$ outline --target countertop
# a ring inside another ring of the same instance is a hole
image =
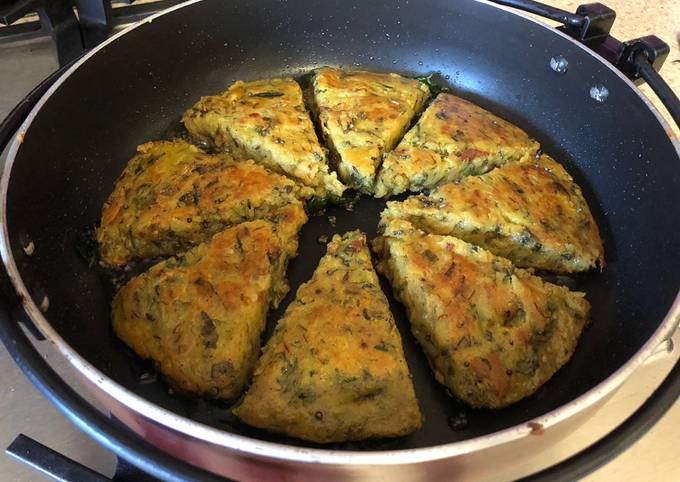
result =
[[[0,349],[0,369],[3,383],[0,389],[0,447],[5,448],[17,434],[21,432],[108,476],[113,475],[114,457],[78,431],[53,407],[39,395],[11,361],[5,350]],[[652,480],[658,482],[680,481],[680,402],[674,406],[648,434],[615,460],[586,478],[587,482]],[[623,40],[654,33],[671,45],[671,52],[661,72],[676,92],[680,92],[680,0],[605,0],[606,4],[618,11],[613,34]],[[680,337],[677,333],[675,353],[663,356],[639,370],[602,409],[595,419],[569,436],[552,452],[554,456],[564,457],[593,441],[594,434],[613,428],[638,406],[662,379],[680,355]],[[23,46],[8,55],[0,48],[0,118],[41,79],[57,67],[48,43],[35,42]],[[0,479],[8,481],[43,481],[42,476],[0,454]],[[53,361],[57,371],[69,380],[73,380],[73,373],[64,360],[47,346],[40,346],[44,356]],[[572,12],[586,0],[548,2]],[[670,118],[647,87],[643,85],[642,90],[669,120]]]

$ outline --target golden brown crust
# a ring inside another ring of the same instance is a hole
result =
[[[206,154],[196,147],[183,141],[156,141],[139,146],[137,155],[130,160],[103,209],[101,222],[97,235],[102,260],[106,265],[120,266],[134,259],[150,258],[176,254],[206,240],[226,227],[248,220],[265,217],[275,210],[291,204],[300,204],[299,198],[308,197],[311,193],[284,176],[272,173],[250,161],[238,163],[225,156],[213,156]]]
[[[300,287],[294,300],[279,323],[272,338],[267,344],[255,372],[253,383],[242,404],[233,411],[242,420],[250,425],[320,443],[405,435],[420,427],[422,420],[403,353],[400,336],[372,265],[364,234],[355,231],[334,237],[311,280]]]
[[[310,118],[305,109],[301,89],[293,79],[281,78],[248,82],[236,81],[223,95],[204,97],[184,114],[183,123],[192,136],[208,142],[218,148],[230,151],[237,157],[251,158],[267,167],[290,176],[313,188],[319,196],[341,196],[345,188],[338,180],[335,173],[329,173],[326,155],[319,143]]]
[[[420,229],[436,234],[451,235],[480,246],[512,261],[515,265],[567,273],[591,269],[598,263],[604,266],[604,251],[597,226],[579,187],[563,167],[544,154],[537,160],[509,164],[483,175],[466,177],[459,182],[444,184],[427,195],[412,196],[402,202],[389,202],[382,216],[406,219]]]
[[[287,260],[295,255],[297,247],[296,234],[306,219],[303,209],[298,206],[282,208],[273,221],[259,220],[243,223],[215,235],[210,241],[197,246],[181,256],[163,261],[129,282],[117,293],[112,305],[112,319],[115,333],[142,358],[153,360],[158,370],[175,386],[181,390],[212,398],[231,399],[239,395],[257,359],[260,346],[260,337],[265,325],[268,307],[276,304],[288,290],[284,275]]]
[[[378,270],[388,277],[396,294],[407,309],[413,332],[426,354],[437,380],[448,387],[458,398],[475,407],[499,408],[517,401],[531,394],[570,359],[589,314],[589,304],[582,293],[570,292],[567,288],[544,282],[540,279],[483,249],[453,237],[428,234],[416,229],[407,221],[391,219],[381,225],[385,233],[374,242],[374,249],[382,259]]]
[[[419,81],[402,77],[397,74],[322,68],[314,76],[314,99],[323,134],[327,142],[339,156],[338,173],[344,183],[366,192],[372,192],[376,172],[382,160],[383,153],[393,149],[408,127],[411,120],[420,110],[429,95],[429,88]]]
[[[406,135],[397,148],[386,156],[376,182],[375,195],[381,197],[433,187],[444,182],[454,181],[470,175],[482,174],[498,166],[528,158],[536,153],[539,146],[521,129],[470,102],[450,94],[442,93],[428,107],[418,122]]]

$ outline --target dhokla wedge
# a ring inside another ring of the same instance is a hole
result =
[[[337,178],[336,173],[330,172],[325,151],[320,145],[311,120],[305,108],[301,89],[293,78],[276,78],[249,82],[236,81],[221,95],[204,97],[184,114],[182,121],[191,135],[219,149],[227,150],[238,158],[252,159],[275,171],[283,173],[314,189],[319,197],[340,197],[346,188]]]
[[[436,379],[450,389],[455,396],[473,407],[500,408],[515,402],[533,393],[571,358],[589,314],[589,304],[582,294],[544,281],[525,270],[514,267],[510,261],[452,236],[428,234],[415,228],[408,221],[393,219],[381,223],[382,235],[375,240],[373,247],[381,259],[378,269],[389,279],[395,294],[406,307],[414,335],[425,352]]]
[[[314,102],[321,128],[327,143],[338,157],[337,168],[340,178],[345,184],[365,192],[372,192],[375,177],[384,153],[394,148],[408,128],[412,119],[419,111],[429,96],[429,88],[422,82],[392,73],[379,73],[328,68],[322,68],[314,75],[313,88]]]
[[[242,403],[233,411],[242,421],[256,427],[320,443],[357,440],[375,437],[395,437],[410,433],[421,427],[422,419],[402,348],[401,339],[372,265],[365,235],[356,230],[333,238],[310,281],[299,287],[295,298],[279,322],[258,363],[252,384]]]
[[[297,204],[282,209],[269,220],[249,221],[227,229],[181,255],[161,262],[127,283],[116,295],[112,304],[113,327],[116,334],[142,358],[151,359],[170,384],[180,390],[210,398],[233,399],[240,394],[257,360],[260,350],[260,337],[265,327],[268,308],[277,305],[288,290],[285,274],[286,263],[297,251],[297,233],[306,219],[304,209]]]
[[[498,166],[535,155],[539,147],[538,143],[530,138],[523,130],[470,102],[449,93],[440,93],[426,110],[413,128],[409,130],[396,149],[386,155],[375,185],[375,196],[383,197],[408,191],[418,191],[435,187],[440,183],[458,180],[466,176],[482,174]]]
[[[538,159],[525,162],[508,164],[483,175],[466,177],[458,182],[444,184],[427,194],[414,195],[401,202],[391,201],[381,216],[405,219],[424,231],[436,234],[451,235],[480,246],[511,261],[517,266],[567,273],[589,270],[597,265],[604,267],[604,252],[598,228],[580,188],[562,166],[545,154]]]
[[[209,239],[224,228],[244,221],[261,218],[284,206],[298,204],[312,193],[286,177],[269,171],[251,161],[237,162],[227,156],[208,155],[195,146],[180,140],[151,142],[137,147],[138,154],[130,160],[103,208],[101,222],[96,234],[102,262],[110,266],[120,266],[132,260],[174,255]]]

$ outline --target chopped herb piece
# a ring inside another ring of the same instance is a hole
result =
[[[225,361],[217,364],[213,364],[211,370],[211,378],[217,378],[220,376],[225,375],[234,370],[233,364],[229,361]]]
[[[385,343],[386,342],[382,341],[380,343],[375,345],[374,348],[374,349],[379,351],[388,352],[389,350],[390,345]]]
[[[218,335],[217,333],[215,324],[212,318],[208,314],[203,311],[202,310],[200,314],[202,322],[200,333],[204,340],[204,346],[207,348],[216,348],[218,339]]]
[[[436,262],[438,259],[438,258],[431,250],[427,249],[423,252],[423,255],[426,259],[432,263]]]
[[[308,201],[305,206],[305,210],[308,214],[312,214],[325,208],[328,202],[326,198],[314,197]]]
[[[264,92],[253,94],[254,97],[267,98],[272,98],[279,97],[285,95],[281,92],[271,91],[266,91],[268,92]]]

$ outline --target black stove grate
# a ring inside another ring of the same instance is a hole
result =
[[[158,479],[142,471],[123,459],[117,458],[115,476],[109,478],[61,454],[33,439],[20,433],[6,449],[6,454],[25,464],[49,478],[65,482],[160,482]]]
[[[0,0],[0,42],[39,37],[52,37],[60,67],[67,64],[104,40],[118,27],[141,19],[146,16],[181,2],[181,0],[156,0],[141,2],[130,0]]]

